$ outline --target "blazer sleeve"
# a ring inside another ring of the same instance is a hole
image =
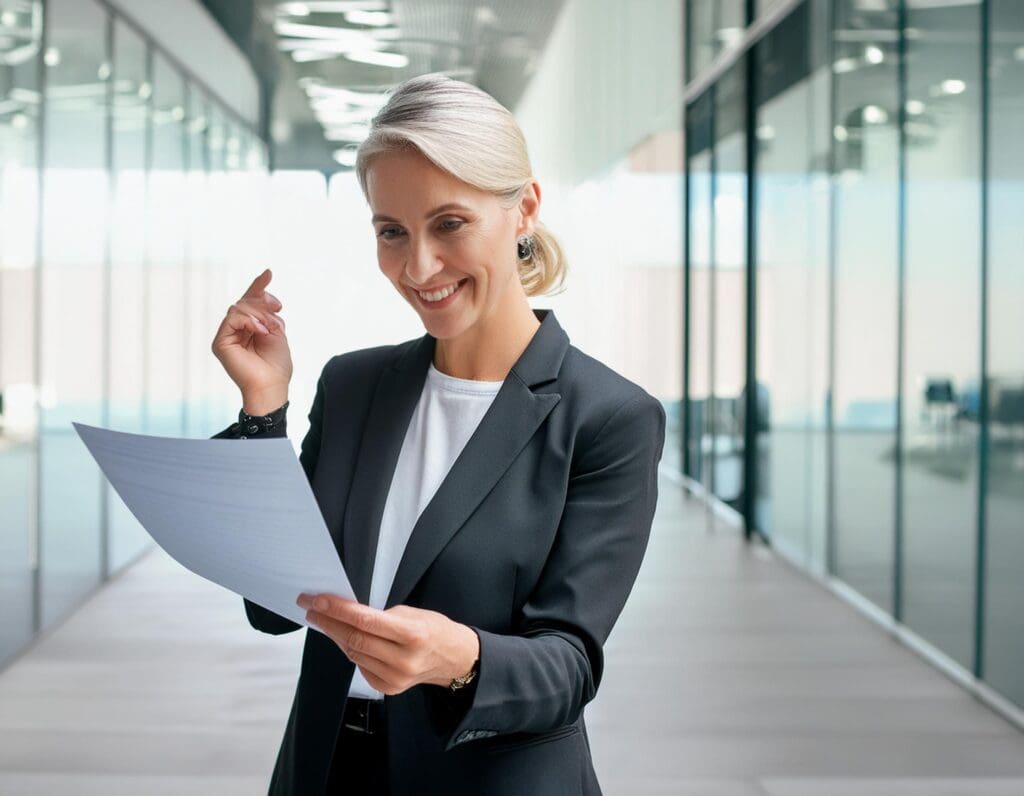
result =
[[[321,372],[312,406],[308,415],[309,429],[302,441],[299,459],[308,480],[312,483],[320,451],[324,400],[328,363]],[[243,597],[243,603],[248,620],[255,629],[275,636],[295,631],[304,626],[274,612]],[[239,439],[237,424],[233,424],[210,438]],[[283,422],[260,437],[287,437],[287,418]]]
[[[645,554],[658,498],[658,466],[664,448],[666,416],[660,401],[643,392],[625,401],[613,412],[579,456],[568,483],[566,501],[553,546],[538,583],[518,615],[518,632],[511,636],[473,627],[480,639],[480,664],[474,687],[461,699],[439,694],[436,686],[430,696],[446,750],[477,738],[515,732],[543,732],[573,723],[596,693],[603,671],[603,645],[626,602]]]

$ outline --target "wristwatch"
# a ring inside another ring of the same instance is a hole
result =
[[[469,672],[461,677],[453,678],[449,684],[449,690],[456,691],[468,685],[477,675],[479,668],[479,656],[474,662]]]

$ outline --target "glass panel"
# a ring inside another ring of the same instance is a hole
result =
[[[184,389],[184,278],[183,273],[186,208],[184,162],[184,81],[167,60],[158,53],[153,53],[153,88],[151,116],[153,150],[150,170],[147,236],[147,285],[146,289],[147,357],[146,427],[148,433],[169,436],[180,436],[184,429],[183,405]]]
[[[111,359],[109,421],[110,427],[129,432],[144,432],[143,400],[145,364],[144,337],[144,283],[146,184],[145,180],[147,108],[152,86],[147,81],[146,48],[142,39],[124,23],[115,21],[113,42],[113,126],[112,155],[113,183],[110,261],[110,355]],[[110,572],[116,571],[147,546],[149,538],[111,486],[104,480],[108,503],[109,553]]]
[[[185,305],[187,378],[186,383],[186,435],[190,437],[210,436],[224,426],[210,427],[214,419],[209,416],[208,398],[210,387],[208,360],[213,359],[209,347],[218,324],[211,316],[212,308],[209,304],[209,266],[206,235],[208,168],[207,133],[209,126],[208,102],[197,87],[190,84],[188,94],[188,110],[186,118],[187,153],[187,176],[186,293]]]
[[[825,540],[827,370],[828,237],[829,70],[823,60],[827,3],[814,1],[800,6],[756,46],[756,192],[757,402],[758,408],[757,493],[754,509],[755,525],[814,570],[824,570]]]
[[[836,5],[833,66],[835,106],[833,118],[835,229],[833,452],[836,574],[888,613],[894,611],[895,464],[897,407],[899,130],[893,117],[898,106],[897,63],[898,18],[892,10],[865,10],[858,0],[843,0]]]
[[[747,210],[745,60],[741,60],[718,81],[715,88],[713,211],[713,247],[714,275],[712,281],[712,372],[713,398],[709,415],[714,456],[712,490],[717,497],[738,510],[742,510],[744,432],[742,423],[743,414],[738,408],[744,392],[746,352],[746,214]]]
[[[988,211],[989,249],[988,276],[988,361],[990,400],[989,449],[986,507],[987,532],[984,669],[983,676],[1002,694],[1024,707],[1024,541],[1024,321],[1021,312],[1021,300],[1024,295],[1024,250],[1019,223],[1024,216],[1024,156],[1020,144],[1024,118],[1024,4],[1018,0],[992,0],[990,13],[991,57]]]
[[[711,264],[711,170],[712,100],[709,92],[700,98],[687,110],[688,199],[689,309],[689,326],[687,333],[689,380],[687,402],[688,432],[685,472],[692,478],[710,487],[710,467],[705,467],[705,451],[710,449],[710,441],[705,424],[705,412],[710,393],[710,347],[709,343]]]
[[[42,390],[40,454],[42,471],[40,513],[43,626],[48,626],[81,600],[100,581],[100,505],[104,488],[99,470],[72,426],[72,420],[99,426],[104,418],[102,332],[106,307],[104,283],[108,175],[105,166],[105,101],[110,68],[105,59],[106,15],[98,4],[81,0],[52,0],[48,5],[49,44],[44,59],[47,66],[45,159],[42,267],[41,344]]]
[[[689,10],[686,48],[687,60],[687,79],[691,80],[710,64],[720,51],[741,39],[744,33],[746,0],[689,0]]]
[[[966,667],[972,667],[974,646],[977,459],[980,307],[980,63],[980,4],[907,7],[907,23],[912,33],[907,42],[906,210],[905,361],[903,380],[904,620],[916,632]]]
[[[10,0],[0,0],[0,518],[0,664],[26,643],[33,633],[34,503],[35,449],[38,431],[35,406],[36,238],[38,218],[38,156],[37,145],[39,100],[38,71],[41,33],[39,8]]]

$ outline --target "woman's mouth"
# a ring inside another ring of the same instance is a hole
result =
[[[414,289],[412,291],[416,296],[421,306],[430,309],[441,309],[451,304],[461,292],[462,287],[470,278],[464,278],[455,284],[454,290],[451,288],[447,288],[443,291],[433,291],[427,294],[432,298],[427,298],[424,294]],[[441,298],[436,298],[439,294]]]

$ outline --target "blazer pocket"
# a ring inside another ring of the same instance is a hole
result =
[[[580,731],[578,725],[572,724],[541,733],[516,733],[495,738],[487,747],[488,753],[495,753],[525,748],[545,743],[576,734]]]

